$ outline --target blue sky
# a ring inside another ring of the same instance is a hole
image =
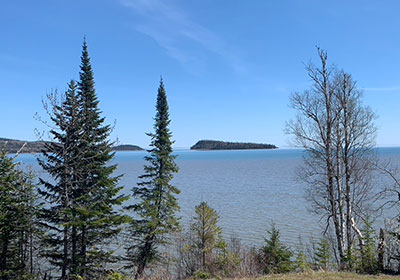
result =
[[[34,117],[35,113],[45,115],[40,99],[53,90],[65,91],[69,79],[78,79],[82,40],[86,35],[95,75],[96,87],[101,109],[109,124],[117,121],[111,138],[123,143],[131,143],[147,147],[149,140],[145,133],[152,131],[156,94],[161,74],[164,79],[169,100],[172,123],[171,127],[177,147],[188,147],[201,139],[271,143],[284,147],[288,145],[288,137],[283,133],[284,123],[296,114],[289,106],[289,97],[292,92],[305,90],[311,85],[303,64],[311,61],[318,63],[315,45],[327,49],[330,62],[351,73],[364,93],[364,100],[380,117],[375,121],[379,129],[378,146],[400,146],[400,34],[399,1],[352,1],[282,0],[278,1],[258,0],[247,1],[231,0],[84,0],[57,1],[51,0],[3,0],[0,9],[0,70],[1,84],[0,137],[35,140],[34,128],[46,130]]]

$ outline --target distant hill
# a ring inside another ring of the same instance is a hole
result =
[[[144,150],[144,149],[136,145],[124,144],[122,145],[118,145],[113,147],[113,150],[116,151],[140,151]]]
[[[6,152],[9,153],[15,153],[19,151],[22,153],[38,153],[42,152],[45,148],[45,144],[51,142],[45,141],[27,141],[11,139],[4,138],[0,138],[0,148],[1,150],[6,143],[7,143],[6,148]],[[113,147],[114,152],[115,151],[137,151],[142,150],[144,149],[140,147],[135,145],[118,145]],[[27,144],[24,147],[23,146],[25,143]],[[23,149],[22,150],[20,149],[23,147]]]
[[[42,151],[45,147],[46,141],[26,141],[11,139],[4,138],[0,138],[0,149],[2,149],[6,144],[6,152],[9,153],[15,153],[19,151],[22,153],[38,153]],[[24,148],[21,150],[22,146]]]
[[[270,144],[248,143],[232,142],[228,142],[212,140],[200,140],[194,145],[189,149],[196,150],[229,150],[250,149],[277,149],[278,147],[274,145]]]

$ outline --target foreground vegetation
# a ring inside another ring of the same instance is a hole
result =
[[[327,272],[323,271],[311,271],[313,272],[301,273],[294,273],[274,274],[256,277],[248,278],[250,277],[242,277],[226,278],[220,277],[210,278],[210,280],[374,280],[372,279],[381,280],[388,280],[399,279],[399,276],[393,275],[384,274],[374,275],[361,274],[346,272],[337,272],[331,271]],[[115,280],[119,279],[124,280],[130,280],[129,277],[122,277],[118,274],[113,274],[115,275],[109,279],[111,280]],[[156,278],[150,278],[147,280],[159,280],[167,278],[158,277]],[[197,280],[202,278],[194,277],[196,278],[191,278],[188,280]]]
[[[329,280],[365,280],[372,279],[385,280],[398,279],[398,276],[384,275],[363,275],[354,273],[338,272],[314,272],[310,273],[305,273],[285,274],[271,275],[255,278],[244,278],[240,280],[267,280],[271,279],[282,280]]]

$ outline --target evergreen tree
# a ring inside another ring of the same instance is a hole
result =
[[[146,267],[150,264],[158,259],[159,246],[167,243],[167,235],[175,231],[179,228],[179,221],[174,214],[180,209],[175,195],[181,193],[171,182],[174,173],[178,172],[178,168],[174,160],[176,156],[172,155],[172,135],[169,128],[170,123],[169,114],[169,110],[165,88],[162,79],[158,90],[155,121],[154,128],[154,133],[148,134],[151,138],[149,155],[144,158],[148,163],[144,168],[145,174],[139,177],[140,181],[137,187],[133,187],[133,197],[138,202],[127,208],[134,211],[136,218],[131,221],[130,228],[130,239],[127,251],[128,268],[136,267],[136,279],[142,276]]]
[[[296,258],[296,265],[299,272],[309,272],[311,269],[311,265],[307,259],[307,258],[303,251],[299,251]]]
[[[112,174],[118,166],[109,164],[114,155],[111,148],[112,143],[108,139],[111,127],[103,124],[105,120],[101,115],[94,86],[94,79],[86,42],[84,40],[81,62],[80,80],[77,85],[73,81],[69,86],[64,102],[60,105],[54,104],[51,119],[56,128],[50,132],[56,142],[47,145],[48,152],[44,152],[44,159],[39,160],[40,165],[53,177],[51,181],[40,180],[45,187],[41,192],[50,205],[44,212],[44,217],[50,229],[45,241],[48,247],[46,254],[49,258],[51,263],[59,267],[60,277],[65,279],[73,275],[79,275],[83,277],[93,277],[105,271],[105,265],[113,260],[110,245],[111,240],[121,229],[121,225],[127,218],[114,208],[122,203],[129,197],[118,194],[122,188],[117,186],[120,176],[113,177]]]
[[[379,272],[378,267],[378,263],[377,254],[378,256],[377,247],[377,240],[374,229],[373,230],[371,219],[368,217],[366,218],[364,227],[362,231],[364,239],[364,244],[361,250],[361,262],[360,271],[364,273],[374,274]]]
[[[197,206],[195,208],[195,215],[193,218],[193,222],[191,225],[191,230],[193,231],[195,239],[195,247],[200,251],[201,259],[202,270],[205,271],[206,263],[206,258],[208,254],[209,254],[219,246],[222,240],[221,232],[222,233],[220,226],[218,226],[219,216],[215,210],[209,206],[206,202],[202,202]]]
[[[128,196],[119,194],[123,187],[116,186],[121,176],[112,177],[112,175],[118,166],[109,164],[113,158],[112,143],[108,140],[111,130],[110,125],[104,125],[105,118],[101,117],[101,113],[95,89],[94,77],[89,56],[86,40],[84,40],[80,70],[80,77],[77,94],[79,102],[81,105],[79,113],[81,120],[83,131],[79,142],[81,154],[79,168],[79,186],[76,192],[76,204],[74,208],[77,212],[77,218],[75,225],[79,231],[77,246],[79,250],[77,257],[77,274],[93,277],[100,272],[105,270],[104,265],[111,261],[113,252],[107,245],[121,230],[121,224],[126,223],[126,217],[114,208],[127,200]]]
[[[270,273],[286,273],[294,270],[294,264],[291,259],[293,255],[289,248],[283,245],[280,239],[279,229],[278,231],[275,226],[276,225],[272,225],[272,229],[268,232],[270,236],[269,239],[265,239],[266,244],[260,248],[258,255],[258,261],[261,267],[263,273],[269,274]]]
[[[43,249],[42,254],[54,265],[60,269],[62,279],[66,279],[67,275],[75,273],[72,268],[76,263],[76,248],[71,248],[71,242],[77,242],[71,235],[71,229],[74,219],[74,204],[76,197],[75,193],[79,186],[78,175],[81,154],[80,145],[80,139],[82,132],[82,123],[79,116],[80,104],[77,97],[77,84],[73,81],[71,81],[62,104],[57,104],[55,97],[48,102],[53,106],[50,118],[56,128],[51,130],[50,134],[55,142],[46,143],[46,148],[43,153],[43,157],[38,159],[39,163],[44,170],[52,176],[53,180],[45,180],[41,178],[40,182],[43,188],[38,191],[45,199],[48,203],[48,206],[42,210],[42,217],[47,234],[43,238]],[[73,231],[77,232],[75,226]]]
[[[329,266],[331,258],[331,249],[329,241],[325,238],[322,238],[318,243],[316,249],[315,247],[314,263],[317,269],[321,269],[326,270],[330,267]]]
[[[36,225],[36,219],[38,207],[34,190],[35,186],[32,181],[32,175],[19,170],[14,158],[6,156],[5,147],[0,152],[0,279],[4,280],[9,279],[14,279],[32,276],[34,271],[33,258],[33,241]]]

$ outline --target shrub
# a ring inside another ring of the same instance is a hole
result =
[[[295,268],[293,261],[291,259],[293,254],[288,247],[284,246],[280,240],[280,236],[279,232],[273,224],[272,229],[268,232],[270,236],[269,239],[265,239],[266,245],[262,246],[259,250],[257,256],[261,271],[266,274],[273,273],[285,273],[293,271]]]

